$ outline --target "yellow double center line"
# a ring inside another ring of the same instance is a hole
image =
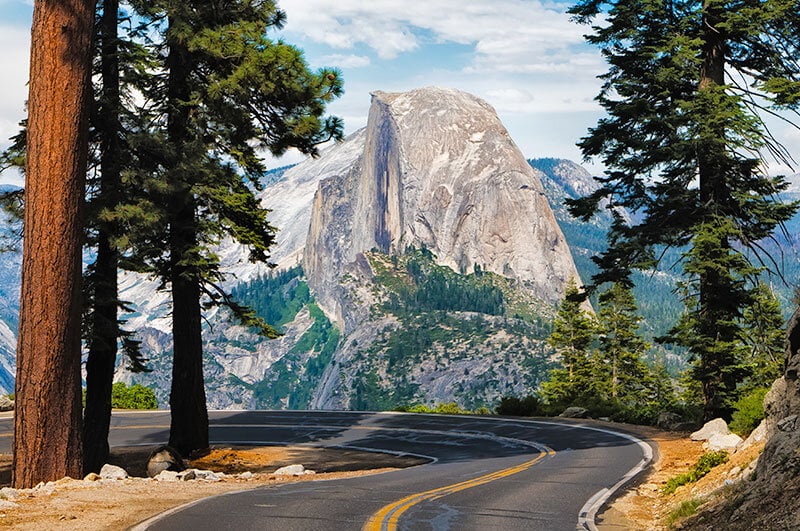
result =
[[[555,451],[543,451],[535,458],[516,466],[498,471],[462,482],[437,488],[427,491],[410,495],[395,502],[385,506],[371,516],[363,528],[364,531],[393,531],[397,529],[399,518],[413,506],[425,501],[433,500],[461,491],[513,475],[528,469],[549,455],[555,455]]]

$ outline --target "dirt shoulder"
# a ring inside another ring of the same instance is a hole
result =
[[[132,477],[121,480],[101,480],[93,481],[65,479],[32,489],[18,491],[0,490],[0,527],[27,530],[55,529],[64,530],[114,530],[125,529],[173,507],[210,496],[291,482],[336,479],[384,472],[421,464],[423,459],[341,449],[327,449],[307,447],[234,447],[216,448],[208,455],[190,462],[189,467],[219,472],[219,481],[196,480],[175,482],[162,482],[145,478],[146,462],[154,447],[114,448],[110,462],[127,470]],[[291,464],[300,464],[315,473],[296,476],[275,475],[274,470]],[[0,455],[0,486],[8,486],[10,482],[11,455]]]
[[[706,451],[702,442],[690,440],[689,433],[663,431],[649,427],[613,423],[608,425],[611,430],[615,427],[656,443],[657,451],[647,475],[621,496],[615,499],[610,506],[598,519],[598,528],[603,531],[630,529],[667,530],[679,525],[681,519],[673,514],[683,505],[690,504],[696,505],[689,513],[723,495],[730,486],[742,480],[744,470],[757,459],[763,449],[763,443],[731,454],[728,462],[713,468],[710,473],[695,483],[684,485],[671,494],[664,494],[662,490],[669,479],[688,471]]]

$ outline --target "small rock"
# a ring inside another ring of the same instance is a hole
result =
[[[187,467],[185,462],[177,450],[167,445],[163,445],[155,450],[148,459],[147,470],[148,477],[156,477],[164,470],[179,472],[186,470]]]
[[[279,468],[273,473],[278,476],[285,475],[302,475],[304,472],[304,466],[301,464],[295,464],[286,466]]]
[[[602,421],[609,422],[611,421],[610,417],[600,417],[596,420]]]
[[[569,407],[562,412],[558,417],[569,418],[588,418],[588,411],[586,408],[578,407]]]
[[[742,438],[735,434],[730,433],[726,435],[718,434],[712,435],[708,442],[708,449],[712,451],[731,451],[736,449],[743,442]]]
[[[6,500],[0,500],[0,510],[3,510],[15,508],[19,506],[18,504],[12,501]]]
[[[313,470],[309,470],[307,469],[302,473],[305,475],[313,475],[317,473]]]
[[[174,482],[178,480],[179,473],[174,471],[167,470],[163,470],[153,478],[158,481]]]
[[[8,487],[3,487],[0,491],[0,498],[5,499],[11,501],[16,501],[19,497],[19,492],[15,489]]]
[[[216,473],[212,471],[206,470],[195,470],[196,476],[198,480],[206,481],[211,482],[216,482],[221,481],[224,474],[220,473]]]
[[[734,466],[727,474],[728,476],[733,477],[738,476],[741,472],[742,468],[738,466]]]
[[[245,471],[245,472],[239,474],[238,477],[241,479],[246,479],[244,480],[252,479],[254,475],[253,474],[253,473],[249,471]]]
[[[197,476],[195,470],[191,469],[190,469],[179,474],[180,479],[184,481],[186,481],[195,480]]]
[[[113,480],[120,480],[125,479],[129,477],[128,473],[122,468],[114,465],[108,464],[104,464],[100,472],[100,476],[102,479]]]
[[[691,440],[696,441],[709,440],[714,435],[727,435],[731,433],[725,421],[721,417],[708,422],[699,430],[690,435]]]
[[[84,481],[94,482],[99,480],[102,479],[100,475],[96,473],[92,472],[91,472],[84,477]]]

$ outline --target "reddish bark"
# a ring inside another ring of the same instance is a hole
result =
[[[40,482],[81,476],[81,389],[80,382],[81,252],[82,230],[80,215],[84,194],[87,148],[87,112],[90,95],[89,84],[94,2],[85,0],[40,0],[35,3],[33,16],[27,142],[28,164],[26,173],[23,262],[17,366],[13,482],[16,488],[31,487]]]

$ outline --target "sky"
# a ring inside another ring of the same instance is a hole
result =
[[[596,77],[607,69],[598,50],[584,43],[582,35],[589,29],[572,22],[565,11],[573,2],[530,0],[279,0],[280,7],[288,14],[286,28],[274,36],[301,47],[311,67],[340,67],[345,83],[345,95],[330,105],[329,112],[344,119],[347,134],[366,125],[371,91],[403,91],[426,86],[452,87],[477,95],[493,106],[525,157],[559,157],[581,162],[582,157],[575,144],[604,114],[594,99],[601,85]],[[0,148],[6,147],[24,115],[32,5],[32,0],[0,0],[0,70],[5,78],[0,86]],[[800,153],[800,133],[776,123],[776,136],[783,138],[793,152]],[[269,167],[298,162],[304,157],[292,152],[281,159],[268,161]],[[0,174],[0,182],[20,182],[17,174]],[[602,169],[595,160],[588,168],[598,174]]]

